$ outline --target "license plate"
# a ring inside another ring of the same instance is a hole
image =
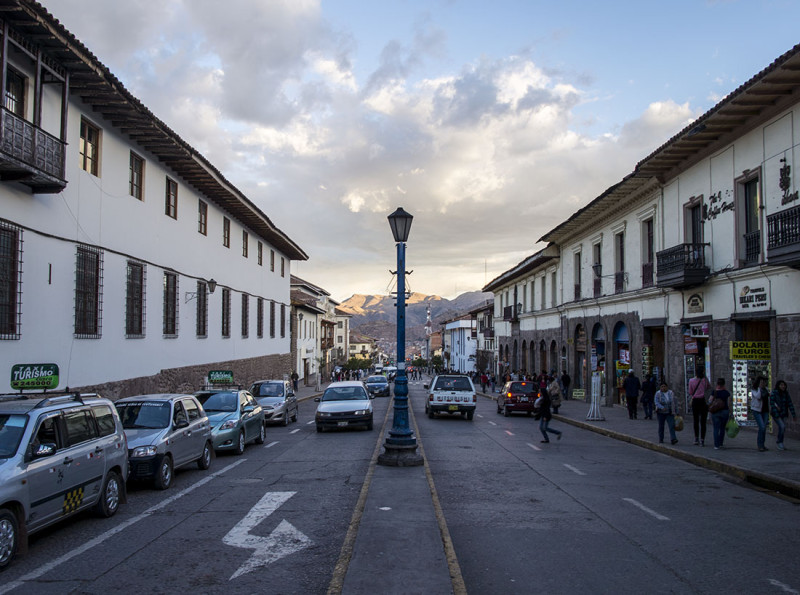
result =
[[[527,402],[528,400],[528,398],[526,397],[519,397],[519,401],[522,402]]]
[[[340,421],[336,424],[340,427],[344,427],[348,425],[348,422],[346,421]]]
[[[449,405],[448,410],[451,411],[457,411],[458,409],[458,405]]]

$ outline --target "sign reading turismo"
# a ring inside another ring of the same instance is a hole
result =
[[[211,370],[208,374],[208,382],[213,385],[218,384],[233,384],[233,372],[229,370]]]
[[[59,380],[59,367],[55,364],[19,364],[12,366],[10,386],[13,390],[35,389],[40,390],[45,389],[54,389],[58,386]]]

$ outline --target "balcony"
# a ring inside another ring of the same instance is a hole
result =
[[[654,263],[651,262],[642,264],[642,287],[645,288],[652,287],[654,283]]]
[[[767,216],[768,234],[767,263],[771,265],[784,265],[800,269],[800,205],[771,215]]]
[[[761,252],[761,230],[755,230],[755,231],[744,234],[745,255],[744,262],[745,266],[753,265],[758,263]]]
[[[66,187],[64,176],[64,165],[65,143],[4,108],[0,108],[0,181],[17,181],[28,186],[36,193],[58,193]]]
[[[706,244],[700,243],[684,243],[657,253],[657,283],[658,287],[682,288],[699,285],[706,281],[710,273],[709,269],[706,265],[704,253]]]

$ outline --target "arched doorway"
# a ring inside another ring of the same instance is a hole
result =
[[[551,373],[551,375],[558,375],[558,354],[556,341],[552,339],[550,346],[550,365],[549,370]]]
[[[592,329],[591,352],[591,358],[590,369],[592,374],[599,373],[600,381],[600,398],[605,400],[606,394],[606,337],[604,328],[600,323],[596,323]]]
[[[546,344],[544,340],[540,341],[539,352],[540,358],[539,372],[547,372],[547,349]]]

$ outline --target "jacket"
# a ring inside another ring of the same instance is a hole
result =
[[[762,393],[762,389],[758,388],[751,391],[751,398],[750,409],[755,412],[766,413],[769,409],[769,403],[764,401],[769,398],[769,394],[765,388]]]
[[[660,390],[656,392],[654,400],[657,413],[666,414],[675,414],[677,409],[673,391],[669,389],[665,394]]]
[[[773,418],[783,418],[788,417],[789,413],[794,418],[797,416],[791,399],[787,391],[779,391],[778,389],[774,389],[771,394],[770,399],[770,412]]]

